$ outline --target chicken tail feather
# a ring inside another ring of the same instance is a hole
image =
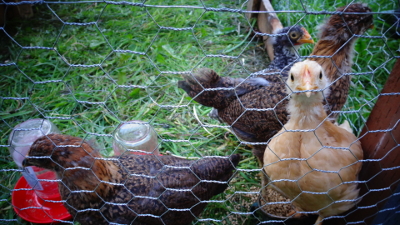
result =
[[[219,76],[216,72],[210,69],[206,68],[200,68],[192,74],[184,74],[184,80],[178,82],[178,87],[184,90],[191,97],[197,102],[205,106],[213,107],[217,109],[223,109],[227,107],[231,101],[236,99],[244,92],[238,87],[245,79],[237,78],[223,77]]]
[[[204,194],[197,196],[203,199],[208,199],[215,195],[223,192],[227,187],[230,180],[233,176],[233,172],[235,168],[238,164],[240,159],[240,154],[235,154],[229,157],[231,158],[221,157],[216,157],[204,158],[198,161],[191,166],[192,171],[202,180],[200,184],[195,188],[207,190],[208,191],[200,192]],[[197,193],[197,191],[194,192]]]

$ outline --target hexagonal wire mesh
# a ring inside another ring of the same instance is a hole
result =
[[[224,192],[213,197],[201,214],[195,216],[193,224],[265,224],[279,221],[283,224],[291,224],[291,220],[265,217],[257,204],[260,191],[265,188],[261,184],[261,169],[251,151],[251,147],[232,132],[229,125],[209,117],[210,107],[203,106],[188,96],[177,84],[184,74],[190,74],[198,68],[208,67],[225,77],[244,78],[267,67],[269,61],[253,21],[246,18],[247,1],[224,1],[190,0],[169,1],[151,0],[143,2],[115,1],[14,1],[1,1],[0,6],[1,39],[0,54],[1,87],[0,96],[1,139],[0,194],[0,223],[28,223],[16,214],[13,208],[17,208],[26,214],[49,213],[41,206],[24,205],[20,208],[12,203],[11,195],[30,190],[29,186],[21,189],[15,186],[23,170],[17,167],[10,156],[8,139],[13,128],[24,121],[35,118],[46,118],[57,126],[61,133],[83,138],[94,145],[104,157],[113,156],[113,132],[121,123],[132,120],[141,120],[150,124],[158,134],[161,154],[172,154],[184,157],[230,156],[237,153],[242,155],[241,162],[235,167],[236,171]],[[355,55],[351,75],[352,81],[347,101],[340,113],[339,122],[348,121],[355,134],[359,136],[377,100],[398,56],[399,44],[397,40],[399,23],[393,11],[399,7],[397,0],[389,0],[382,4],[377,0],[365,1],[373,12],[375,28],[361,35],[354,46]],[[284,26],[299,24],[307,28],[314,40],[318,40],[318,25],[331,16],[337,8],[353,2],[348,0],[322,1],[285,1],[272,1],[276,12]],[[398,205],[388,209],[379,209],[353,223],[360,223],[381,213],[393,210],[398,212]],[[305,59],[312,51],[314,45],[302,45],[297,53]],[[399,180],[393,180],[388,187],[373,191],[388,191],[393,194]],[[393,126],[369,132],[391,132],[395,130]],[[46,214],[50,221],[59,222],[57,216]],[[378,163],[379,171],[386,169],[385,165]],[[374,208],[379,205],[375,203],[363,208]],[[154,214],[154,218],[162,218],[162,214]],[[96,222],[94,217],[85,223]],[[367,158],[364,163],[375,162]],[[126,223],[122,219],[115,223]],[[172,207],[169,211],[180,210]],[[74,223],[73,219],[64,222]],[[399,89],[393,95],[399,95]],[[108,183],[102,179],[101,184]]]

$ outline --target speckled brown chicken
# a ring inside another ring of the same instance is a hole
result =
[[[286,72],[280,73],[275,70],[269,71],[263,71],[255,79],[253,75],[245,80],[235,79],[227,77],[221,77],[210,69],[200,69],[192,76],[185,76],[185,80],[179,82],[179,86],[183,89],[196,101],[203,105],[217,108],[219,118],[230,125],[237,136],[244,141],[253,142],[253,152],[261,163],[267,141],[279,131],[289,118],[286,107],[288,101],[285,89]],[[333,120],[338,116],[329,112],[341,110],[347,99],[351,78],[347,73],[351,72],[352,60],[354,53],[354,45],[358,35],[362,35],[365,31],[373,25],[373,19],[370,8],[363,4],[352,4],[337,9],[338,12],[363,13],[365,14],[348,14],[340,13],[332,15],[321,27],[319,40],[313,50],[311,56],[323,56],[320,58],[314,57],[310,59],[319,62],[326,72],[331,92],[325,97],[329,104],[326,107],[327,113]],[[214,90],[203,90],[208,87]]]
[[[277,32],[273,42],[274,52],[274,59],[269,66],[264,70],[256,73],[250,78],[246,79],[239,78],[221,77],[213,71],[206,68],[202,68],[197,71],[194,76],[186,75],[184,81],[179,81],[178,86],[183,89],[198,102],[206,106],[211,106],[218,110],[221,109],[227,108],[231,102],[237,100],[237,96],[241,96],[247,93],[258,89],[263,86],[267,86],[270,84],[266,81],[276,81],[277,76],[275,75],[280,73],[281,70],[287,70],[291,68],[287,66],[296,62],[299,58],[297,51],[301,44],[310,43],[314,43],[308,31],[304,27],[298,26],[286,27]],[[216,91],[211,90],[203,91],[206,88],[222,88]],[[259,76],[263,78],[253,78]]]
[[[23,162],[23,166],[35,166],[56,171],[57,177],[63,181],[59,183],[59,189],[62,199],[66,201],[64,205],[75,220],[83,225],[88,224],[98,225],[111,223],[148,225],[167,224],[181,225],[188,224],[200,214],[207,204],[201,202],[209,199],[225,190],[239,160],[239,155],[233,155],[229,157],[205,157],[196,161],[169,156],[140,155],[124,154],[117,158],[104,158],[86,142],[80,138],[65,135],[52,134],[42,137],[35,141],[31,147],[28,156]]]

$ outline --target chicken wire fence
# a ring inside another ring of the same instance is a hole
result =
[[[270,62],[261,40],[266,34],[259,33],[253,20],[246,17],[248,1],[220,1],[194,0],[162,1],[157,0],[140,2],[120,1],[0,1],[0,26],[1,38],[0,55],[1,91],[0,112],[2,136],[1,140],[0,193],[0,223],[30,223],[20,218],[14,208],[27,212],[33,208],[35,212],[47,209],[26,205],[19,209],[12,200],[12,195],[22,191],[15,187],[23,170],[17,167],[10,155],[8,138],[16,125],[33,118],[44,118],[54,123],[61,133],[82,138],[90,142],[106,157],[113,156],[113,133],[120,124],[133,120],[141,120],[149,123],[157,134],[161,154],[171,154],[183,157],[230,156],[237,153],[242,157],[226,190],[212,199],[202,213],[194,218],[193,224],[293,224],[291,219],[272,218],[262,214],[263,203],[258,202],[260,191],[264,189],[261,184],[261,169],[246,142],[242,141],[230,130],[230,126],[208,116],[212,108],[198,104],[176,85],[182,76],[203,67],[211,68],[222,76],[244,78],[267,67]],[[346,104],[340,113],[339,122],[348,121],[355,134],[359,136],[377,100],[398,56],[398,19],[393,12],[399,5],[398,1],[364,1],[371,8],[374,19],[374,28],[359,36],[354,48],[355,54],[350,91]],[[318,38],[318,26],[333,14],[337,8],[355,2],[351,1],[318,1],[272,1],[275,11],[284,26],[299,24],[307,29],[316,42]],[[342,220],[351,224],[372,223],[368,219],[376,217],[382,219],[377,224],[387,222],[399,212],[398,203],[382,209],[382,205],[390,197],[384,197],[374,204],[355,208],[374,208],[374,212],[356,221]],[[385,188],[368,190],[364,196],[372,192],[390,192],[393,200],[397,197],[395,189],[399,180],[396,179]],[[302,45],[298,51],[299,57],[306,58],[312,51],[314,45]],[[388,168],[378,160],[364,159],[364,163],[378,161],[379,172],[390,170],[396,171],[397,167]],[[395,132],[395,126],[369,132]],[[352,213],[348,212],[337,217],[343,218]],[[392,140],[397,143],[396,137],[393,133]],[[61,222],[56,218],[52,218],[52,222]],[[303,224],[314,224],[308,220]],[[73,219],[64,222],[74,223]],[[384,213],[395,212],[388,216]],[[398,90],[391,95],[398,95]]]

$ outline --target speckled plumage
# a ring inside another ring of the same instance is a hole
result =
[[[311,37],[306,29],[300,26],[294,26],[292,27],[286,27],[277,32],[273,42],[274,50],[274,59],[267,68],[254,74],[247,79],[222,77],[212,70],[207,68],[198,69],[193,76],[186,75],[184,81],[179,81],[178,86],[183,89],[198,102],[206,106],[214,107],[211,116],[232,125],[232,129],[242,140],[254,142],[260,141],[262,137],[260,137],[247,130],[259,130],[260,134],[264,134],[262,129],[280,122],[269,120],[265,120],[262,118],[271,118],[276,114],[272,111],[263,112],[267,115],[262,115],[258,112],[252,111],[248,111],[240,117],[238,121],[235,120],[245,111],[242,105],[247,108],[273,108],[282,100],[282,96],[286,96],[285,91],[281,91],[283,82],[282,78],[292,64],[299,59],[297,48],[304,43],[313,43]],[[286,121],[286,115],[284,107],[278,107],[277,112],[279,120]],[[273,97],[267,101],[263,101],[264,96],[258,94],[264,92],[270,93]],[[210,90],[204,91],[204,88],[229,88],[221,90]],[[258,149],[255,153],[258,158],[262,160],[262,155]],[[255,147],[265,149],[265,145]],[[252,127],[247,127],[250,123]],[[255,124],[254,125],[254,121],[259,121]],[[274,131],[271,136],[275,133]]]
[[[351,76],[346,74],[351,72],[351,68],[353,64],[354,50],[354,45],[357,37],[353,35],[362,35],[365,31],[373,26],[373,18],[372,14],[367,14],[372,12],[370,8],[365,4],[351,4],[351,5],[338,8],[337,11],[349,13],[368,13],[366,14],[340,14],[332,15],[327,22],[320,27],[320,38],[313,50],[310,56],[328,56],[331,58],[309,58],[319,63],[323,68],[331,84],[329,88],[331,95],[326,96],[326,100],[324,102],[328,114],[331,119],[336,119],[338,115],[335,113],[331,114],[332,111],[340,111],[346,102],[350,86]]]
[[[124,154],[117,158],[104,158],[86,142],[79,138],[65,135],[51,134],[35,141],[30,150],[28,158],[23,162],[24,166],[36,166],[53,170],[57,173],[58,178],[62,180],[59,184],[59,189],[62,199],[66,201],[64,205],[76,221],[83,225],[88,224],[99,225],[111,222],[125,224],[146,224],[150,225],[165,224],[183,225],[188,224],[198,216],[207,204],[199,201],[207,200],[225,190],[240,157],[236,154],[229,157],[207,157],[197,160],[190,160],[169,156],[140,155]]]
[[[283,70],[288,71],[293,64],[300,59],[300,54],[299,56],[298,49],[301,44],[308,43],[313,43],[310,35],[306,29],[298,25],[293,26],[284,27],[275,34],[279,36],[274,37],[273,41],[274,55],[274,59],[264,71],[269,71],[274,70],[278,71]]]
[[[217,108],[219,118],[230,125],[237,136],[247,142],[260,142],[253,145],[253,152],[261,163],[266,144],[272,136],[276,134],[288,120],[287,105],[287,95],[285,89],[285,81],[288,73],[275,70],[264,70],[254,81],[254,76],[244,80],[234,79],[227,77],[221,77],[213,71],[208,69],[198,70],[193,76],[186,76],[184,81],[179,81],[179,86],[198,102],[203,105]],[[332,119],[337,118],[335,114],[330,115],[330,109],[340,111],[347,99],[350,85],[350,75],[342,75],[351,71],[354,44],[357,38],[352,34],[361,35],[372,26],[372,14],[356,14],[348,15],[334,14],[321,27],[320,41],[318,41],[311,55],[320,56],[329,56],[322,58],[311,58],[320,64],[326,72],[328,79],[331,84],[329,95],[325,96],[329,104],[327,110]],[[356,12],[372,12],[365,4],[352,4],[347,7],[338,8],[337,11]],[[221,91],[215,90],[205,92],[203,88],[220,88],[218,87],[231,88],[230,92],[226,90]]]

